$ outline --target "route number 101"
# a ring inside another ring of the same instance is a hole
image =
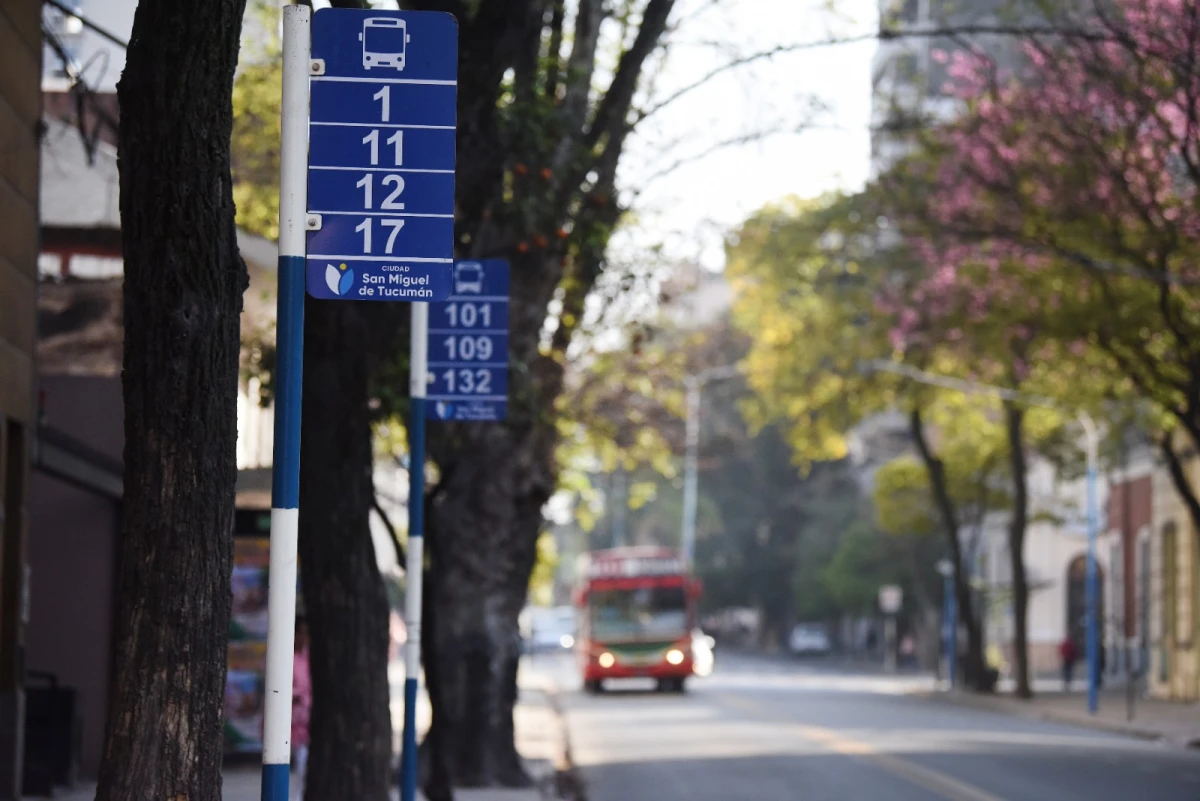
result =
[[[452,302],[445,305],[450,327],[473,328],[480,324],[484,328],[491,328],[490,307],[488,303],[468,303]]]

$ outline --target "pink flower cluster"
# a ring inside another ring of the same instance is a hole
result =
[[[1029,295],[1039,270],[1065,263],[1064,252],[1084,252],[1091,258],[1160,271],[1188,243],[1200,238],[1200,53],[1200,20],[1188,0],[1116,0],[1117,15],[1095,20],[1087,30],[1101,37],[1069,36],[1031,39],[1025,46],[1026,65],[1011,76],[997,76],[990,61],[970,52],[934,52],[934,59],[949,64],[949,92],[963,103],[962,117],[936,130],[926,141],[934,164],[916,162],[890,181],[914,181],[928,188],[901,226],[924,269],[882,303],[898,311],[892,343],[900,347],[925,334],[954,342],[969,340],[962,332],[997,316],[1012,321],[1058,311],[1072,292]]]

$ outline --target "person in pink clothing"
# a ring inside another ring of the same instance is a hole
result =
[[[307,628],[303,619],[298,618],[296,624],[294,654],[291,741],[296,777],[296,798],[302,799],[304,795],[308,750],[312,701],[312,686],[310,668]]]

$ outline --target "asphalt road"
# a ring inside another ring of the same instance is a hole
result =
[[[932,685],[929,679],[864,676],[813,666],[720,657],[716,674],[693,682],[686,696],[660,695],[634,684],[593,697],[581,693],[568,661],[542,663],[567,688],[563,695],[575,759],[588,786],[590,801],[1137,801],[1200,801],[1200,755],[1178,748],[913,697],[908,692]]]

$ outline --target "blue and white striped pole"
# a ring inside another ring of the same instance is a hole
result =
[[[410,488],[408,502],[409,526],[406,559],[407,568],[406,611],[406,648],[404,722],[401,763],[401,801],[415,801],[417,784],[416,710],[419,674],[421,665],[420,654],[422,608],[424,483],[426,406],[428,362],[428,331],[429,305],[423,301],[411,304],[410,371],[410,462],[409,466]]]
[[[267,651],[261,801],[287,801],[289,794],[294,645],[297,577],[298,514],[307,194],[307,135],[310,57],[310,8],[302,5],[287,5],[283,11],[283,51],[280,204],[277,315],[277,372],[276,376],[269,576]]]
[[[1079,412],[1078,419],[1085,432],[1087,476],[1086,490],[1087,516],[1087,543],[1085,595],[1086,603],[1087,706],[1089,714],[1096,714],[1098,707],[1098,694],[1100,673],[1099,664],[1099,632],[1098,607],[1099,593],[1096,558],[1096,548],[1098,532],[1097,490],[1099,451],[1099,432],[1092,418],[1085,412]]]

